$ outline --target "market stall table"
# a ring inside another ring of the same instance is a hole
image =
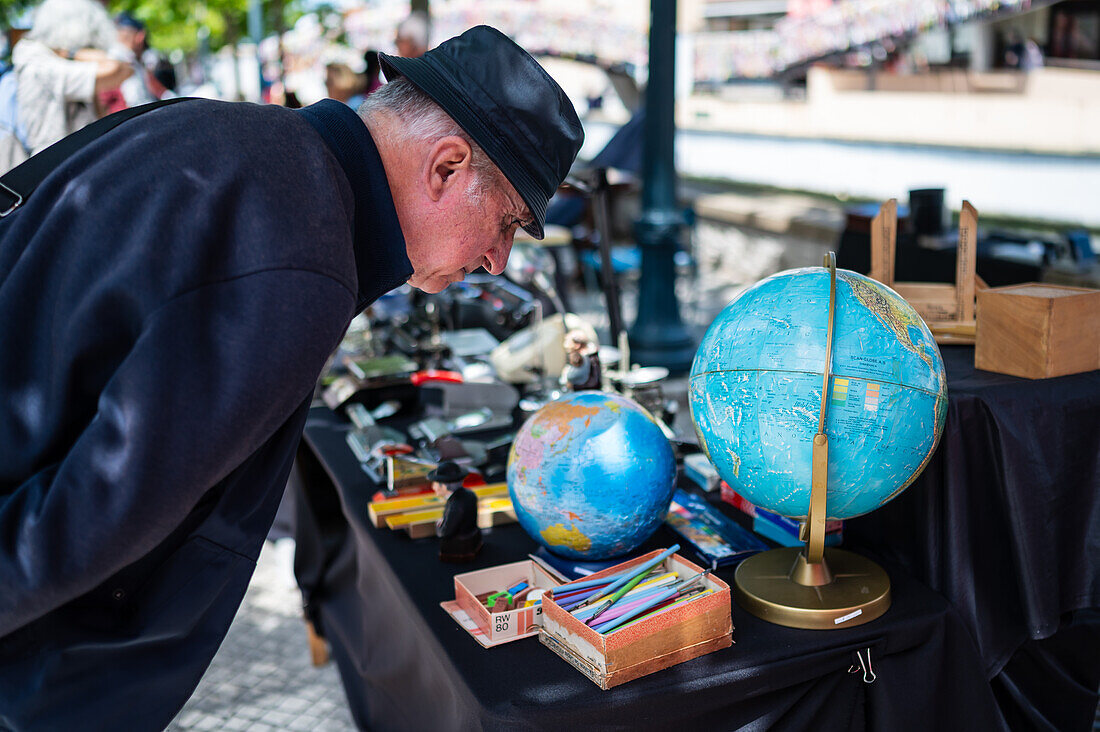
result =
[[[1100,609],[1100,370],[1052,379],[1028,380],[974,369],[974,347],[941,346],[947,372],[949,403],[943,438],[925,471],[903,494],[875,512],[845,523],[845,545],[870,551],[895,562],[950,601],[977,642],[985,672],[992,682],[1005,717],[1012,723],[1040,729],[1089,729],[1097,703],[1097,686],[1100,681],[1100,620],[1093,610]]]
[[[375,489],[345,445],[346,423],[326,408],[313,409],[291,483],[298,494],[296,571],[309,614],[330,642],[356,723],[369,729],[569,729],[571,725],[605,729],[734,729],[751,724],[770,729],[999,729],[1001,723],[973,643],[954,611],[941,597],[892,567],[894,603],[887,615],[863,626],[834,632],[796,630],[768,624],[733,606],[734,645],[604,692],[534,639],[528,639],[484,650],[439,607],[439,601],[452,598],[454,573],[521,560],[537,546],[517,525],[497,527],[485,534],[485,545],[475,562],[463,566],[439,563],[435,539],[413,541],[398,532],[372,528],[367,518],[368,502]],[[643,549],[670,545],[675,539],[662,528]],[[869,649],[871,662],[866,684],[856,653]],[[717,573],[730,582],[731,568]]]

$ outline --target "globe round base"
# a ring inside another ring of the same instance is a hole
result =
[[[801,584],[791,577],[803,551],[802,547],[786,547],[763,552],[743,561],[735,573],[735,595],[741,607],[756,616],[778,625],[807,629],[839,629],[864,624],[881,616],[890,607],[890,580],[885,570],[873,561],[852,552],[831,548],[825,548],[824,561],[833,580],[817,586]]]

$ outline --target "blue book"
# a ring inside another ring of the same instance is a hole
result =
[[[792,547],[803,546],[804,542],[800,541],[798,537],[798,523],[792,519],[758,509],[758,513],[753,519],[753,531],[783,546]],[[826,532],[824,546],[835,546],[840,544],[842,537],[842,531]],[[793,523],[793,533],[790,527]]]
[[[682,538],[684,545],[690,548],[711,568],[729,565],[768,548],[765,543],[700,497],[677,488],[665,523]]]

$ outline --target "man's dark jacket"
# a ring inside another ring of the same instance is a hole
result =
[[[284,487],[317,377],[355,312],[412,274],[380,159],[366,126],[350,109],[331,100],[300,111],[195,100],[149,112],[99,138],[52,173],[22,208],[0,222],[0,729],[162,730],[191,694],[226,632],[242,598]]]

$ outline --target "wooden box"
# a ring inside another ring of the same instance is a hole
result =
[[[476,597],[480,594],[495,593],[523,581],[536,588],[549,589],[562,584],[559,580],[533,561],[526,560],[513,563],[455,575],[454,580],[455,600],[441,603],[442,607],[483,646],[490,647],[506,642],[536,635],[542,622],[543,609],[541,604],[528,607],[493,613]],[[465,614],[473,625],[468,627],[458,610]]]
[[[543,599],[543,625],[539,640],[584,674],[604,690],[713,651],[732,645],[732,624],[729,585],[709,574],[704,581],[713,592],[632,624],[627,624],[606,634],[600,634],[564,610],[549,597]],[[703,569],[676,554],[664,561],[665,571],[678,571],[680,578],[687,578]],[[590,578],[617,574],[654,558],[661,550],[655,551],[594,574]]]
[[[430,531],[414,535],[413,539],[422,536],[434,535],[434,522],[441,517],[446,501],[429,490],[417,494],[386,497],[377,494],[368,507],[368,514],[371,524],[377,528],[407,528],[408,524],[428,520]],[[498,499],[509,497],[506,482],[482,485],[466,486],[479,498],[479,526],[486,528],[496,525],[491,521],[486,523],[481,515],[488,506],[496,510],[502,509],[492,502]]]
[[[977,335],[974,366],[979,369],[1033,379],[1054,377],[1100,369],[1100,290],[1032,283],[993,288],[977,292]]]

